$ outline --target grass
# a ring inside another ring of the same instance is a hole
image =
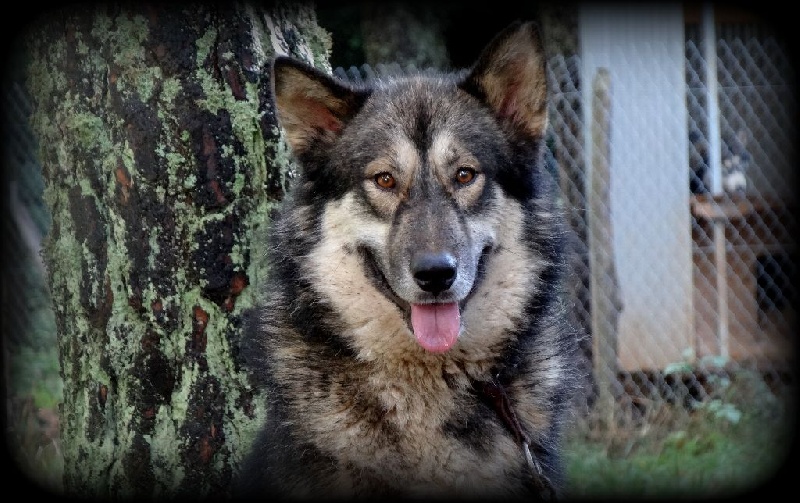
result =
[[[782,469],[788,457],[794,439],[791,389],[787,388],[775,393],[767,387],[760,375],[747,371],[741,371],[733,376],[718,396],[696,404],[690,409],[664,403],[656,405],[639,425],[625,424],[621,427],[600,427],[589,420],[580,422],[569,436],[565,455],[568,497],[576,499],[615,498],[680,499],[707,499],[740,496],[758,488]]]

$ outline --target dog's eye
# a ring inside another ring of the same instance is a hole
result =
[[[380,188],[384,189],[389,190],[393,189],[396,185],[396,181],[392,174],[386,172],[382,172],[375,175],[375,182]]]
[[[472,168],[468,167],[460,167],[456,172],[455,176],[456,182],[462,185],[466,185],[472,182],[477,175],[476,171]]]

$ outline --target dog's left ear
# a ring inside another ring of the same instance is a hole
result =
[[[484,50],[461,86],[466,91],[477,96],[489,105],[504,126],[510,128],[511,132],[520,132],[533,138],[538,138],[544,135],[547,125],[547,89],[545,56],[538,28],[533,22],[515,22],[495,37]]]

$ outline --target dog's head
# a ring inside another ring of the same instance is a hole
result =
[[[473,297],[497,296],[496,306],[491,299],[480,300],[483,310],[474,309],[473,326],[483,317],[506,317],[504,311],[523,302],[534,276],[528,249],[521,245],[526,206],[537,194],[535,171],[547,122],[545,59],[537,29],[530,23],[516,23],[497,36],[486,48],[471,69],[457,74],[434,76],[407,76],[378,80],[362,88],[347,84],[289,57],[277,57],[273,66],[273,82],[278,118],[302,171],[295,192],[298,205],[317,208],[324,204],[318,239],[310,253],[308,274],[328,301],[341,303],[337,311],[352,317],[347,326],[366,326],[388,309],[405,320],[403,336],[408,333],[408,322],[418,344],[432,353],[447,351],[455,345],[464,329],[464,317]],[[478,292],[488,267],[494,267],[493,284]]]

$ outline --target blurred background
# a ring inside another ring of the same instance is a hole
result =
[[[729,496],[758,488],[783,472],[794,447],[797,239],[796,103],[794,62],[786,34],[770,16],[749,5],[708,3],[567,3],[466,7],[456,3],[318,3],[318,22],[333,35],[331,65],[335,74],[353,80],[412,69],[464,67],[491,37],[514,19],[537,19],[542,27],[548,55],[551,100],[547,159],[549,171],[558,181],[561,202],[570,220],[572,276],[566,293],[576,322],[587,335],[582,345],[584,390],[576,401],[567,440],[568,496],[577,498],[618,497]],[[61,391],[54,319],[38,249],[50,225],[34,140],[27,123],[31,108],[21,86],[21,64],[11,57],[3,99],[8,212],[2,218],[7,250],[2,310],[7,439],[10,453],[24,471],[45,486],[58,488],[61,468],[58,435],[58,406]]]

